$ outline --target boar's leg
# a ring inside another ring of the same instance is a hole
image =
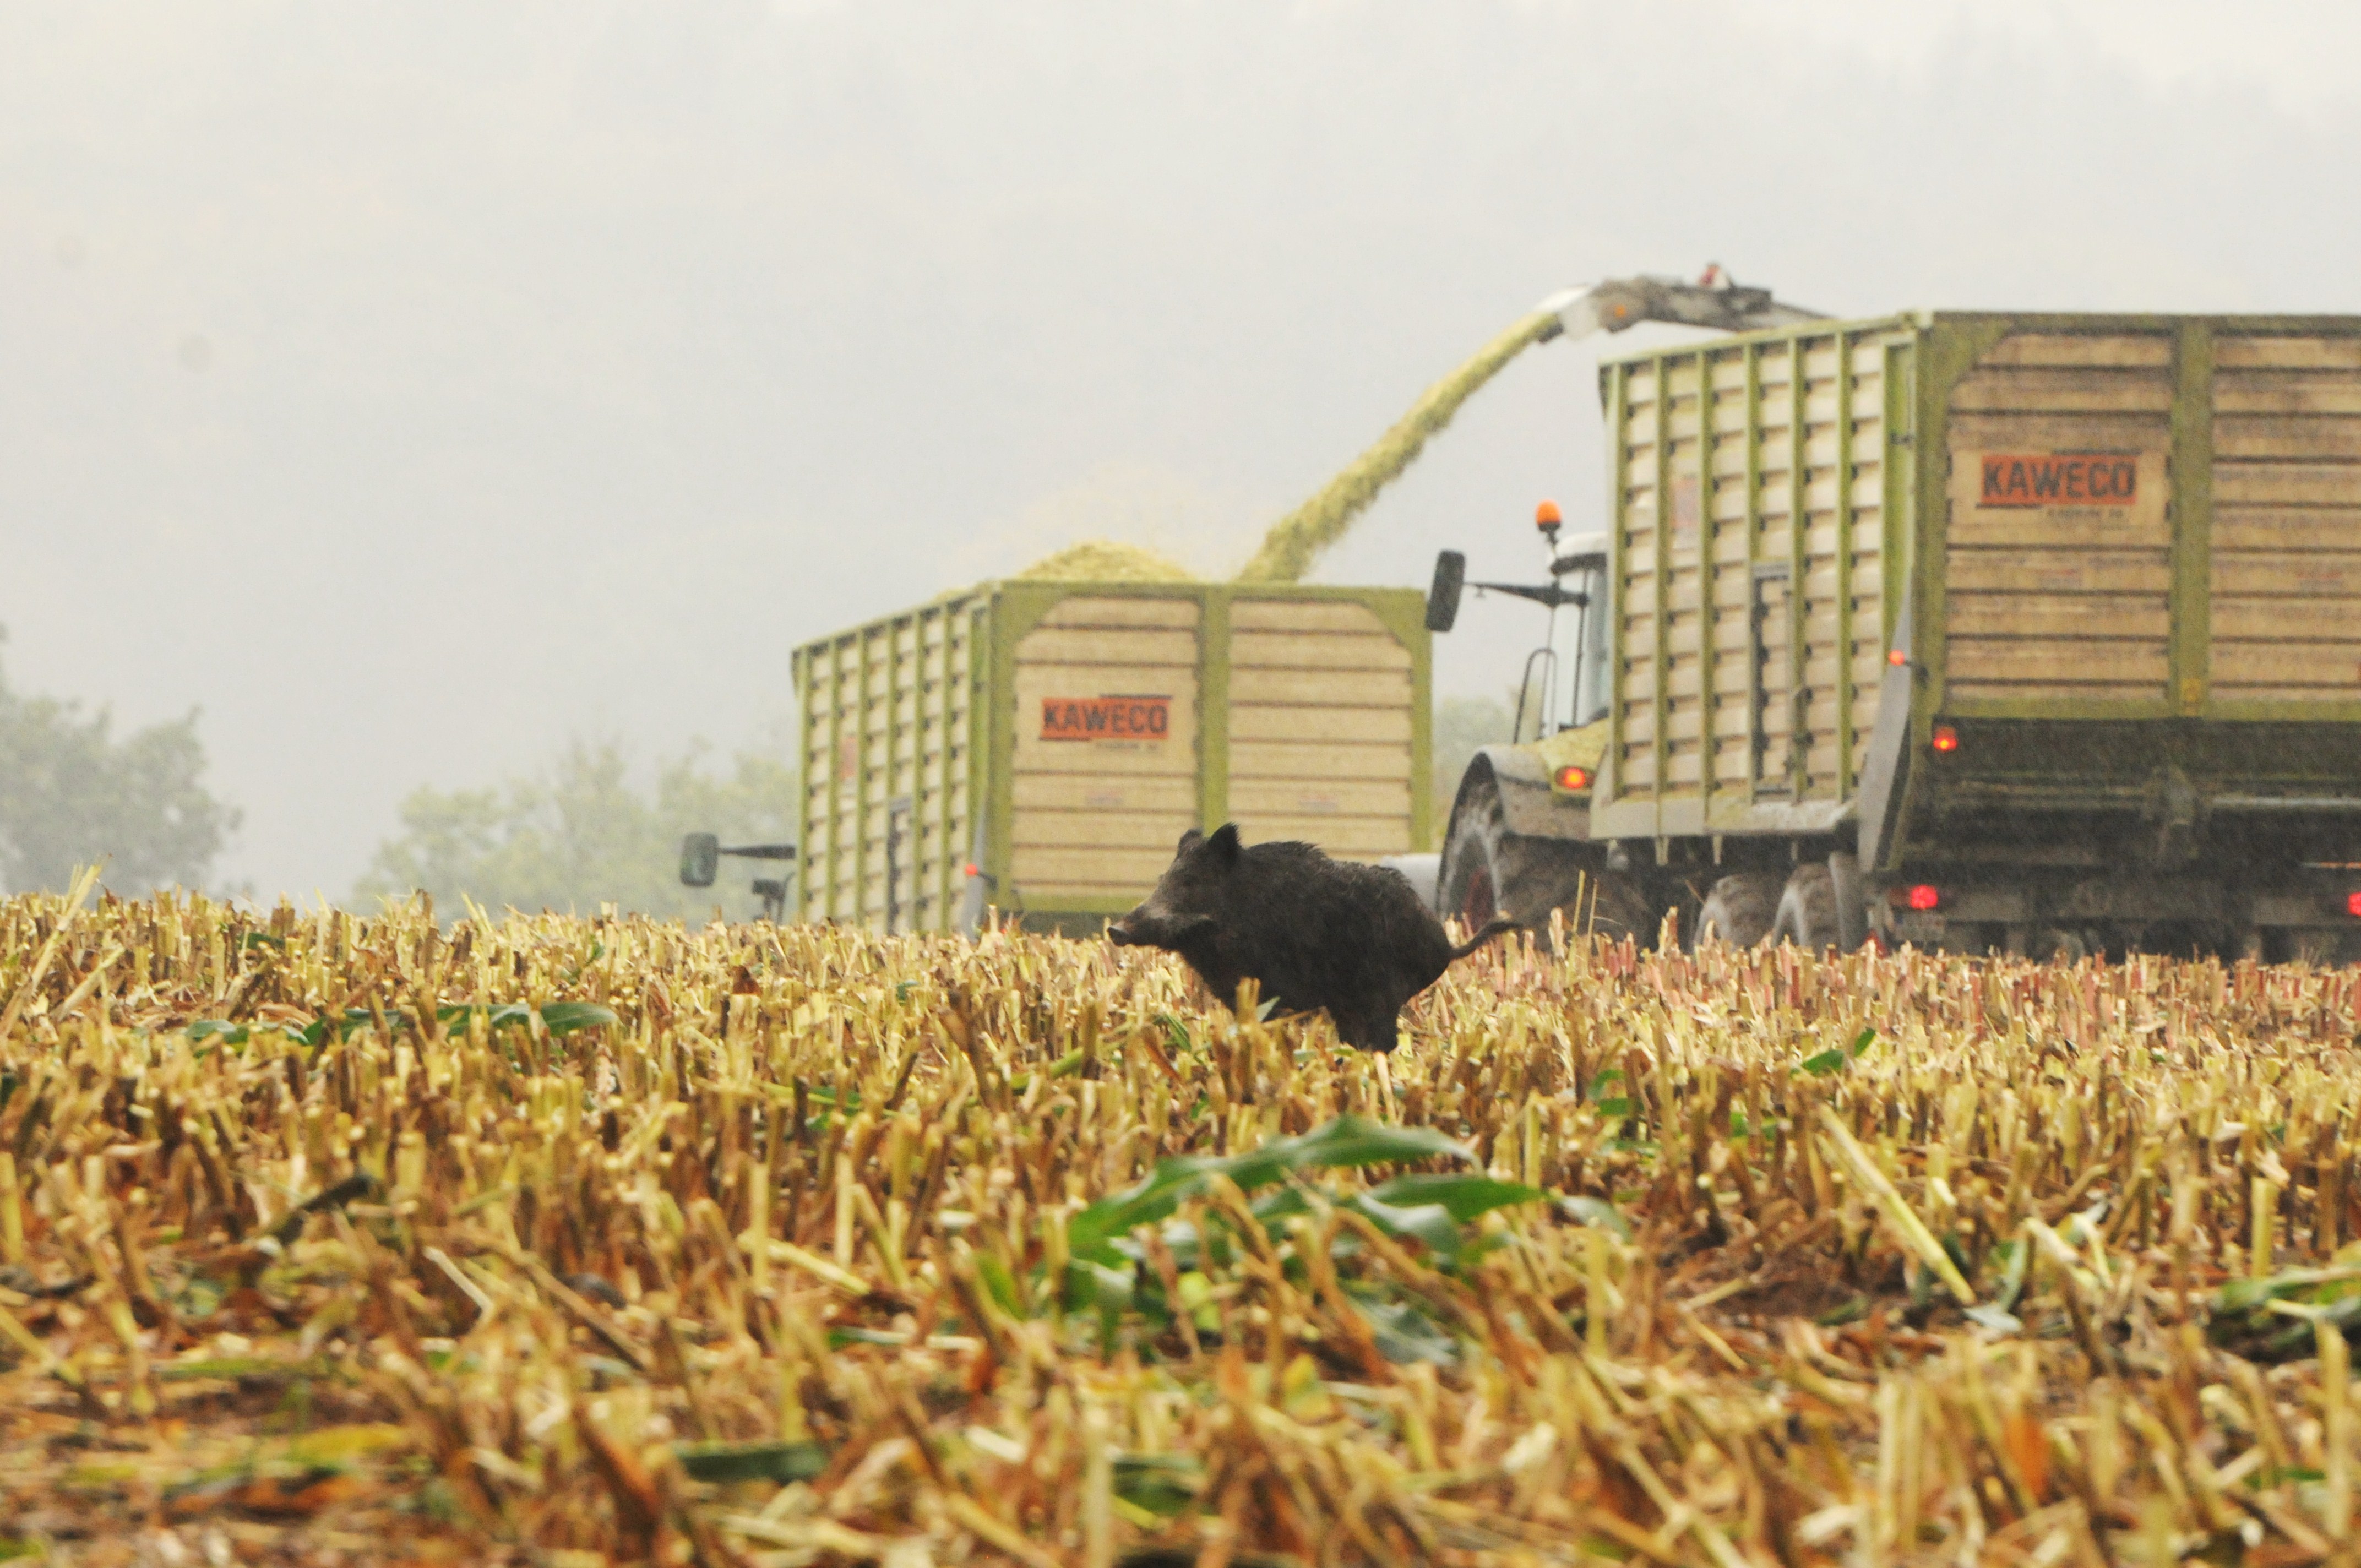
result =
[[[1340,1040],[1359,1049],[1389,1053],[1399,1043],[1398,1013],[1380,1012],[1368,1014],[1333,1014]]]

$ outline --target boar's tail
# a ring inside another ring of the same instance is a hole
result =
[[[1455,962],[1470,955],[1499,936],[1521,928],[1519,922],[1502,916],[1488,922],[1473,935],[1467,942],[1451,949],[1450,960]]]

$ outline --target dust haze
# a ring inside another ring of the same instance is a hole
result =
[[[728,748],[777,733],[794,643],[1100,534],[1138,539],[1209,573],[1235,570],[1268,524],[1361,450],[1422,388],[1552,290],[1598,277],[1724,265],[1804,304],[1847,315],[1916,307],[2356,312],[2355,13],[2323,5],[1648,5],[1534,3],[864,4],[109,5],[76,0],[0,11],[0,600],[9,679],[146,722],[201,707],[213,788],[245,812],[219,880],[269,894],[349,888],[414,785],[488,785],[592,734],[655,758],[698,736]],[[1318,581],[1422,584],[1438,546],[1465,548],[1477,577],[1532,571],[1531,504],[1554,495],[1577,532],[1599,520],[1596,345],[1543,346],[1511,365],[1317,571]],[[1537,613],[1495,598],[1437,643],[1438,691],[1492,696],[1509,682]]]

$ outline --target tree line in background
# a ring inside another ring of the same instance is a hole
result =
[[[463,895],[496,913],[506,907],[593,914],[603,903],[659,917],[702,923],[719,906],[734,919],[755,914],[755,902],[744,885],[724,881],[707,890],[684,887],[677,880],[680,840],[686,832],[706,829],[730,841],[789,842],[796,835],[797,777],[794,768],[765,751],[740,751],[722,773],[709,771],[701,747],[658,763],[652,794],[632,785],[628,758],[620,743],[576,740],[540,774],[478,790],[417,789],[400,808],[401,831],[381,844],[355,894],[362,908],[424,890],[445,919],[460,913]]]
[[[399,832],[380,844],[354,894],[360,907],[425,890],[448,918],[470,897],[486,908],[594,912],[604,903],[653,916],[703,921],[719,903],[734,916],[752,914],[755,901],[744,888],[685,889],[676,882],[680,836],[694,829],[773,842],[791,838],[796,795],[795,769],[763,751],[742,751],[717,772],[700,748],[657,763],[651,790],[636,787],[620,743],[577,741],[536,775],[478,790],[417,789],[401,806]],[[126,896],[170,886],[239,893],[214,885],[214,863],[242,817],[203,786],[206,761],[195,714],[118,735],[110,710],[16,691],[0,670],[0,893],[65,890],[79,867],[104,861],[104,885]]]
[[[0,672],[0,884],[8,893],[67,888],[77,867],[105,861],[104,885],[136,894],[164,885],[201,886],[241,815],[203,788],[204,752],[196,732],[196,713],[117,738],[108,708],[86,715],[78,703],[17,693]]]

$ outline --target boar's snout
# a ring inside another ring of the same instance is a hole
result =
[[[1107,936],[1115,946],[1144,946],[1174,952],[1212,934],[1218,923],[1206,916],[1183,916],[1158,914],[1144,905],[1108,924]]]
[[[1107,928],[1108,939],[1116,946],[1156,946],[1159,941],[1165,922],[1149,900],[1136,905],[1131,910],[1111,921]]]

